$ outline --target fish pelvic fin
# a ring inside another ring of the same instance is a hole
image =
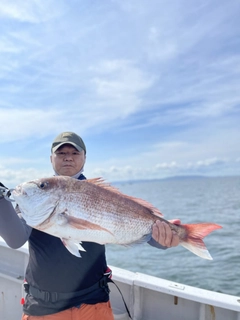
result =
[[[86,251],[82,246],[82,242],[78,243],[75,243],[67,239],[62,239],[61,238],[62,242],[68,251],[75,256],[81,258],[80,250],[81,251],[87,252]]]
[[[180,245],[181,245],[198,256],[204,259],[212,260],[212,258],[205,245],[203,241],[203,238],[209,234],[214,230],[222,228],[221,226],[213,223],[201,223],[197,224],[186,224],[181,225],[181,229],[183,226],[184,232],[184,237],[180,237]]]

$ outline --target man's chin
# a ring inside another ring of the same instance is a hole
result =
[[[60,175],[67,176],[74,176],[76,174],[75,170],[72,169],[74,168],[66,168],[62,169],[59,173]]]

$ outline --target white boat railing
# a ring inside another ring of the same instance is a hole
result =
[[[164,279],[154,277],[139,273],[134,273],[114,267],[112,267],[114,280],[120,288],[130,309],[130,312],[135,320],[140,320],[144,319],[149,320],[232,320],[240,320],[240,297],[219,293],[169,281]],[[113,286],[111,286],[113,305],[114,309],[124,311],[124,307],[116,289],[112,290]],[[128,319],[127,317],[122,319]]]

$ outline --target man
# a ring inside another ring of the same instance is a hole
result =
[[[23,313],[22,320],[41,320],[43,315],[45,320],[113,320],[113,315],[109,300],[109,291],[105,275],[108,271],[105,254],[105,246],[90,242],[83,242],[82,246],[87,252],[81,252],[82,259],[72,255],[64,246],[60,239],[32,228],[22,219],[20,210],[17,205],[15,210],[10,202],[1,197],[0,202],[0,234],[11,248],[20,248],[27,240],[29,244],[29,261],[26,271],[24,287],[27,294],[23,306]],[[81,137],[72,132],[63,132],[56,137],[52,144],[50,159],[55,175],[69,176],[81,180],[86,179],[82,173],[86,159],[86,147]],[[149,243],[160,248],[172,247],[179,244],[179,238],[170,228],[167,224],[157,221],[153,227],[152,238]]]

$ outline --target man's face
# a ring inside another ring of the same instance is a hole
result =
[[[64,144],[64,145],[57,149],[50,157],[51,162],[54,170],[60,175],[67,176],[73,176],[77,173],[83,168],[85,161],[86,157],[84,151],[79,152],[79,151],[70,144]]]

